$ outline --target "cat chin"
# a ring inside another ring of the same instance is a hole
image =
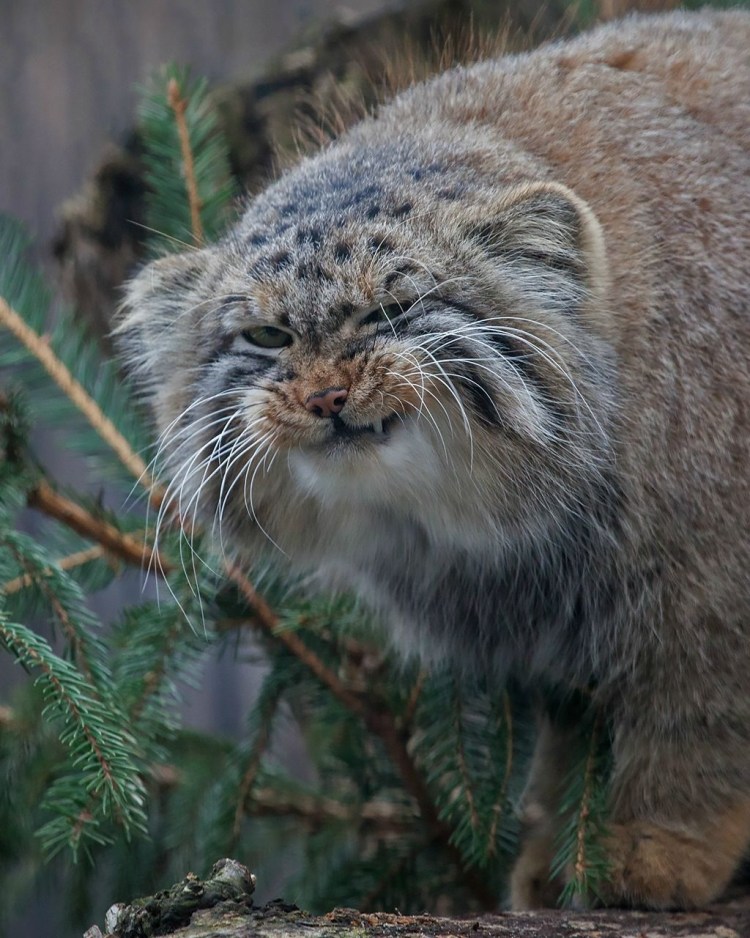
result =
[[[379,438],[344,442],[334,447],[301,447],[290,451],[288,461],[292,479],[302,495],[313,498],[325,507],[339,506],[343,503],[378,504],[393,505],[395,500],[423,501],[425,488],[438,482],[445,471],[433,441],[425,430],[414,421],[408,421],[383,439]]]

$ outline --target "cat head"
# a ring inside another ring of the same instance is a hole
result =
[[[600,228],[588,207],[563,185],[541,182],[496,186],[455,162],[421,162],[369,148],[359,153],[342,146],[306,162],[254,201],[238,224],[219,245],[150,263],[130,284],[120,327],[132,365],[143,377],[157,418],[170,473],[204,512],[240,514],[251,524],[279,512],[279,497],[291,509],[296,496],[330,508],[351,498],[393,506],[421,515],[450,501],[458,514],[518,515],[535,498],[553,501],[595,469],[606,443],[601,402],[609,394],[605,344],[597,334],[596,317],[606,291],[606,265]]]

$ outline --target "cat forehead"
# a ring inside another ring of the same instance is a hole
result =
[[[418,159],[407,153],[396,159],[391,149],[366,148],[353,152],[327,152],[301,165],[253,199],[227,241],[231,249],[227,258],[222,289],[227,293],[247,294],[261,313],[279,321],[320,323],[383,300],[392,294],[401,299],[406,287],[411,295],[429,287],[445,263],[445,252],[433,243],[435,203],[458,199],[462,184],[454,169],[436,157]]]
[[[403,297],[407,285],[410,293],[419,292],[422,280],[433,281],[426,274],[424,263],[415,259],[415,245],[395,232],[378,225],[371,226],[338,224],[328,225],[325,220],[313,216],[300,221],[262,244],[249,246],[230,267],[230,279],[225,285],[229,294],[236,292],[247,296],[251,309],[284,325],[301,326],[312,330],[342,322],[355,311],[391,296],[395,299]]]
[[[452,201],[460,198],[466,184],[465,177],[455,162],[437,152],[427,155],[414,153],[408,145],[396,146],[338,146],[309,159],[290,171],[251,202],[240,226],[248,247],[259,246],[283,238],[293,229],[299,241],[315,244],[325,234],[346,226],[371,228],[376,225],[391,229],[404,225],[409,218],[430,213],[439,201]]]

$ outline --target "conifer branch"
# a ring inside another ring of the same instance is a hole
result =
[[[410,692],[402,718],[402,723],[404,727],[409,727],[413,721],[427,674],[425,670],[420,670],[413,686]]]
[[[587,880],[589,871],[587,853],[588,826],[594,779],[594,774],[601,724],[601,717],[598,713],[592,731],[584,771],[582,793],[576,823],[576,847],[574,867],[574,881],[581,892],[585,891],[583,887]]]
[[[296,791],[291,797],[270,786],[256,787],[247,800],[251,809],[248,813],[255,817],[296,817],[316,827],[323,823],[334,822],[366,823],[384,834],[394,834],[405,833],[413,829],[413,813],[406,807],[390,801],[375,799],[361,803],[348,804],[333,798]],[[161,790],[177,789],[183,782],[182,773],[172,765],[154,765],[150,771],[150,777]],[[8,707],[7,724],[12,725],[13,713]],[[3,726],[3,708],[0,708],[0,730]]]
[[[55,561],[56,567],[65,571],[71,570],[97,559],[104,557],[108,554],[102,546],[95,546],[88,549],[75,552]],[[34,583],[34,577],[28,573],[14,578],[6,582],[0,589],[1,594],[10,595],[29,587]],[[52,568],[47,568],[42,574],[52,573]]]
[[[158,664],[147,671],[143,678],[143,683],[138,696],[131,706],[129,712],[130,723],[134,724],[138,722],[149,699],[158,689],[167,671],[167,662],[173,650],[181,630],[176,617],[174,623],[164,636],[164,642]]]
[[[246,768],[241,778],[232,828],[232,841],[235,845],[240,835],[241,824],[245,813],[245,807],[260,770],[262,757],[270,742],[272,725],[281,697],[281,688],[270,701],[266,711],[262,716],[261,725],[252,746]]]
[[[111,448],[125,467],[149,489],[154,486],[145,463],[85,389],[73,376],[67,367],[54,352],[46,339],[34,331],[4,298],[0,297],[0,324],[7,328],[39,362],[49,375],[84,416],[98,434]]]
[[[194,158],[185,114],[188,102],[181,95],[179,85],[175,77],[169,79],[167,90],[167,101],[173,112],[179,137],[184,173],[184,177],[190,211],[192,233],[196,246],[202,246],[204,239],[203,227],[201,217],[201,210],[202,206],[196,178]]]
[[[461,698],[457,693],[454,697],[456,736],[458,742],[457,757],[462,784],[462,788],[469,810],[469,814],[472,831],[476,833],[479,823],[476,805],[473,790],[473,784],[467,766],[463,736]]]
[[[282,644],[320,680],[348,710],[363,719],[367,720],[367,710],[362,700],[346,688],[338,677],[304,642],[299,636],[292,632],[278,629],[279,619],[265,599],[257,592],[251,582],[236,564],[227,563],[226,567],[228,575],[255,613],[254,622],[275,640]]]
[[[396,857],[398,858],[386,868],[379,880],[370,891],[358,903],[359,909],[364,912],[368,912],[374,905],[387,888],[389,884],[395,880],[404,872],[408,865],[414,858],[417,852],[416,848],[407,851],[403,856]]]
[[[115,734],[107,722],[111,714],[103,712],[93,686],[68,662],[57,657],[46,642],[27,628],[0,619],[0,639],[25,667],[38,669],[45,678],[45,693],[51,695],[57,708],[63,713],[67,727],[59,738],[75,752],[75,763],[86,772],[86,758],[91,757],[96,768],[96,779],[90,777],[84,786],[89,793],[89,802],[99,800],[102,795],[111,803],[120,824],[128,830],[132,824],[143,829],[142,783],[123,743],[125,739]],[[86,824],[95,817],[88,809],[78,810],[68,841],[75,849]],[[88,757],[84,757],[76,737],[83,740]],[[73,805],[67,793],[62,800],[68,810]],[[57,826],[54,820],[48,827]]]
[[[29,492],[27,501],[30,506],[61,522],[79,534],[97,542],[110,553],[130,564],[155,570],[165,577],[173,569],[173,565],[157,551],[145,542],[140,542],[131,536],[120,531],[111,524],[96,517],[79,504],[55,491],[49,484],[42,480]]]
[[[87,657],[84,645],[72,624],[66,609],[55,594],[50,588],[43,575],[43,571],[34,571],[22,556],[10,545],[11,552],[12,552],[20,566],[26,570],[24,576],[36,585],[58,620],[73,652],[78,666],[85,679],[94,687],[95,683],[92,670]],[[2,590],[5,595],[6,590]]]
[[[514,745],[512,708],[509,693],[505,690],[502,695],[504,724],[506,729],[506,761],[504,774],[500,789],[493,803],[493,815],[487,838],[487,852],[490,857],[495,855],[497,851],[497,837],[499,824],[502,817],[513,767],[513,745]]]
[[[405,737],[391,713],[383,708],[378,710],[368,706],[364,700],[350,692],[340,680],[295,633],[278,629],[278,618],[236,565],[227,564],[227,569],[231,578],[248,602],[259,613],[254,621],[275,640],[281,643],[319,679],[349,711],[362,719],[369,730],[380,739],[392,763],[400,775],[406,790],[414,799],[431,837],[442,845],[452,857],[458,869],[463,869],[464,865],[459,851],[450,842],[450,829],[440,820],[426,784],[408,751]],[[490,909],[496,902],[496,897],[483,881],[469,870],[465,875],[466,882],[483,905]]]

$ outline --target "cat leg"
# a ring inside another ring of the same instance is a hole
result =
[[[537,740],[529,775],[520,805],[521,834],[521,850],[511,877],[511,905],[514,911],[556,906],[564,884],[561,880],[551,878],[550,868],[556,849],[556,842],[559,826],[559,803],[565,778],[567,777],[571,730],[546,715],[540,718]]]

